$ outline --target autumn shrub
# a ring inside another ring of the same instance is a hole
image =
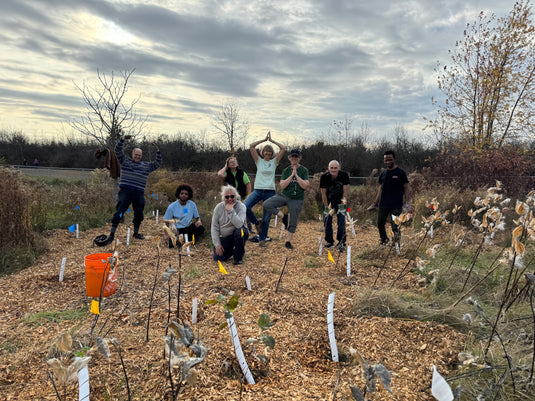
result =
[[[493,186],[498,179],[507,190],[509,195],[515,196],[525,193],[533,183],[528,174],[533,168],[532,154],[520,147],[506,146],[499,149],[489,149],[481,150],[470,148],[449,147],[436,155],[430,162],[431,167],[428,171],[428,180],[435,180],[445,179],[454,181],[459,188],[468,188],[474,190],[487,186]]]

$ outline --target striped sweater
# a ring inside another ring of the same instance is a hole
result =
[[[149,173],[159,168],[161,164],[162,160],[160,151],[157,152],[155,161],[151,162],[135,162],[129,157],[124,154],[123,149],[123,141],[121,138],[116,145],[115,152],[121,165],[121,173],[119,186],[144,192],[146,185]]]

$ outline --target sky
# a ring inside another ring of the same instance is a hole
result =
[[[204,134],[208,140],[217,140],[212,118],[223,104],[235,103],[250,126],[250,139],[262,138],[270,130],[274,138],[286,143],[308,143],[329,137],[333,121],[350,120],[356,133],[367,127],[369,140],[392,137],[396,127],[403,127],[409,136],[426,141],[432,140],[432,132],[425,130],[425,117],[433,117],[435,112],[430,98],[440,98],[435,67],[449,61],[448,52],[462,36],[466,24],[475,20],[481,11],[507,16],[515,0],[156,0],[0,0],[0,131],[22,133],[32,140],[80,138],[68,124],[88,111],[76,86],[97,87],[97,71],[106,75],[136,69],[130,80],[125,102],[139,99],[135,107],[138,115],[146,118],[146,135]]]

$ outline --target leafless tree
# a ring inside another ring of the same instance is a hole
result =
[[[129,82],[135,70],[121,71],[119,76],[112,71],[109,76],[97,70],[98,84],[93,87],[87,85],[85,81],[81,84],[73,83],[81,94],[88,110],[85,114],[69,122],[71,127],[82,134],[94,139],[102,146],[108,148],[113,148],[121,135],[130,135],[134,138],[142,133],[147,117],[139,117],[135,111],[135,105],[139,102],[139,97],[127,103],[125,97],[127,93]]]
[[[239,106],[232,100],[221,105],[220,107],[213,117],[212,126],[217,130],[218,134],[222,134],[226,140],[232,153],[236,152],[236,147],[241,145],[245,146],[248,137],[249,125],[248,121],[241,113]]]

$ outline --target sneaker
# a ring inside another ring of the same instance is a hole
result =
[[[262,222],[260,221],[258,221],[255,225],[256,230],[257,234],[260,234],[262,229]]]
[[[288,249],[294,249],[294,248],[291,243],[292,242],[287,241],[286,240],[285,247]]]
[[[144,236],[142,234],[138,233],[134,233],[133,235],[133,239],[134,238],[141,240],[144,240]]]
[[[259,246],[262,247],[266,247],[266,240],[264,239],[265,240],[260,240],[259,242]]]
[[[387,246],[389,245],[389,241],[387,238],[386,240],[382,240],[380,243],[381,246]]]
[[[259,241],[259,235],[255,235],[253,236],[248,240],[251,242],[258,243]]]
[[[265,241],[268,242],[272,241],[272,238],[270,237],[266,237]]]
[[[328,249],[333,247],[335,245],[332,243],[326,243],[323,247],[323,248]]]
[[[236,265],[241,265],[243,264],[243,260],[235,260],[233,264]]]
[[[282,219],[282,223],[284,224],[284,228],[287,229],[288,227],[288,214],[284,214],[284,215]]]

